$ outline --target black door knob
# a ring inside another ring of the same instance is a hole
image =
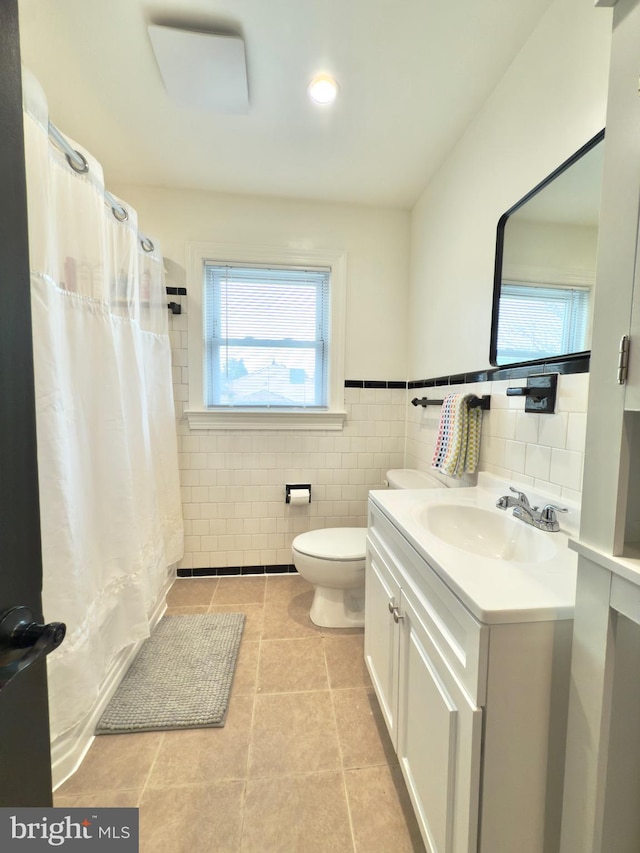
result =
[[[56,622],[47,624],[38,623],[29,607],[17,606],[0,613],[0,690],[7,685],[12,678],[39,658],[47,655],[61,644],[65,636],[66,628],[65,624]]]

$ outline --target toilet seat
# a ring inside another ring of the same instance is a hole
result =
[[[298,552],[305,555],[328,561],[351,561],[364,560],[366,551],[366,528],[325,528],[300,534],[293,540],[292,547]]]

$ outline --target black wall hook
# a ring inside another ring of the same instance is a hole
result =
[[[187,289],[183,287],[178,287],[166,286],[166,295],[187,296]],[[168,309],[174,314],[181,314],[182,310],[181,303],[173,301],[168,303]]]
[[[524,411],[530,413],[545,413],[554,414],[556,404],[558,373],[542,374],[528,376],[527,386],[506,388],[506,396],[526,396]]]

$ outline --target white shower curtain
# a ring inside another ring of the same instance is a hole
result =
[[[163,263],[157,246],[138,238],[136,213],[127,204],[128,219],[121,223],[105,203],[102,169],[91,155],[71,140],[71,145],[85,157],[89,171],[79,175],[49,140],[46,98],[33,76],[24,71],[25,129],[41,522],[44,578],[43,603],[46,619],[67,623],[67,639],[48,659],[52,740],[73,728],[93,709],[105,678],[119,652],[149,634],[149,618],[167,583],[168,567],[182,556],[182,524]]]

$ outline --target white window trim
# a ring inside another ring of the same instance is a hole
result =
[[[191,429],[224,430],[342,430],[346,416],[344,405],[344,365],[346,297],[346,253],[338,250],[298,250],[285,247],[251,246],[206,242],[188,243],[188,330],[189,400],[185,415]],[[322,410],[295,409],[279,410],[218,407],[205,407],[203,392],[204,362],[204,335],[202,301],[203,297],[205,261],[224,263],[272,264],[286,266],[314,266],[331,268],[328,406]]]

